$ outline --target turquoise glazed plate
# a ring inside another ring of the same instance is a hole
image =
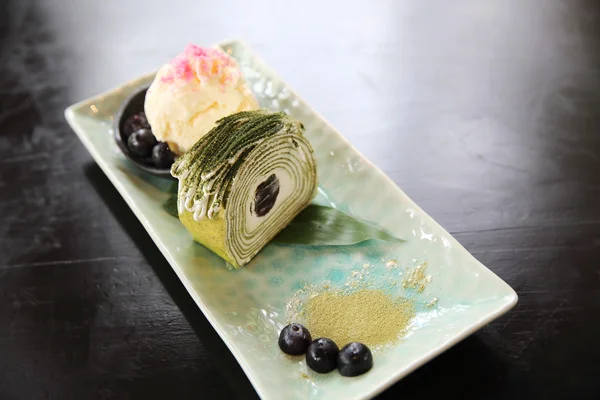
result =
[[[517,295],[507,284],[473,257],[447,232],[422,210],[387,177],[347,142],[342,135],[313,110],[245,45],[237,40],[218,44],[238,60],[244,74],[262,107],[285,111],[302,121],[306,128],[306,135],[315,149],[318,166],[319,193],[315,201],[368,221],[403,239],[402,243],[373,240],[350,246],[307,246],[270,243],[246,266],[238,270],[228,269],[224,261],[199,244],[194,243],[184,226],[163,207],[170,195],[171,180],[152,176],[130,164],[116,146],[111,133],[114,116],[128,95],[153,81],[153,73],[108,92],[71,106],[65,112],[68,122],[101,168],[123,197],[168,261],[189,293],[236,358],[260,396],[265,399],[360,399],[372,397],[420,366],[512,308],[517,303]],[[342,288],[366,270],[374,285],[396,295],[411,298],[417,312],[403,338],[393,345],[374,351],[374,369],[359,377],[346,379],[336,372],[318,376],[307,369],[303,359],[286,356],[278,349],[277,340],[280,329],[288,323],[290,296],[308,285],[326,285]]]

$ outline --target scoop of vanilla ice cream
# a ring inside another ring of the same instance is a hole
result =
[[[145,102],[145,113],[154,135],[160,141],[166,142],[175,154],[181,155],[191,148],[198,140],[212,129],[216,121],[235,112],[257,109],[259,105],[249,89],[234,59],[220,49],[188,45],[185,50],[169,63],[160,68],[147,92]]]

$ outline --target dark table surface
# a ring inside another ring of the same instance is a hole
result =
[[[519,292],[518,307],[388,389],[379,398],[437,398],[457,395],[463,398],[600,398],[600,61],[600,1],[573,0],[372,1],[368,2],[306,1],[287,6],[281,1],[244,2],[84,0],[1,0],[0,13],[0,399],[256,398],[255,392],[235,360],[184,289],[148,235],[63,119],[64,107],[156,68],[191,42],[207,45],[232,36],[246,39],[280,75],[473,254]]]

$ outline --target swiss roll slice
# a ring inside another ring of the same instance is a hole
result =
[[[282,112],[273,112],[262,109],[235,113],[217,121],[215,127],[189,150],[174,162],[170,173],[179,180],[178,193],[178,214],[181,221],[193,236],[194,240],[207,247],[238,269],[246,264],[308,205],[315,195],[317,186],[316,163],[313,149],[303,134],[304,127],[299,121]]]

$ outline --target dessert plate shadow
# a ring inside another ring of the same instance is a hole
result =
[[[518,300],[513,289],[471,255],[446,231],[420,208],[386,176],[347,142],[337,131],[305,102],[241,41],[228,41],[217,44],[238,61],[244,75],[262,107],[285,111],[303,122],[317,158],[319,193],[315,201],[368,221],[403,239],[402,243],[373,240],[350,246],[305,246],[270,243],[246,266],[238,270],[229,270],[224,261],[202,246],[193,242],[190,235],[180,222],[165,210],[165,203],[171,196],[173,180],[155,176],[132,165],[119,149],[113,138],[113,122],[123,103],[131,94],[150,84],[155,74],[148,74],[107,92],[73,105],[64,112],[67,120],[84,145],[135,214],[172,267],[188,292],[233,354],[260,396],[265,399],[357,399],[370,398],[488,323],[510,310]],[[342,287],[358,268],[366,264],[371,265],[371,278],[377,282],[389,282],[386,288],[391,294],[410,297],[417,306],[417,313],[406,335],[392,346],[374,351],[374,368],[358,378],[345,378],[335,372],[320,376],[307,370],[303,358],[285,356],[276,345],[279,331],[286,323],[286,304],[293,292],[308,285],[318,285],[326,282],[333,287]],[[402,284],[404,278],[418,266],[426,266],[427,284],[417,287]],[[389,269],[390,260],[397,260],[397,269]]]

